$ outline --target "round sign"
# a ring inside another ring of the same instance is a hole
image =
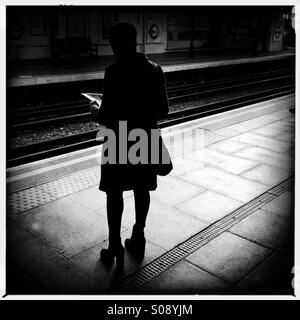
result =
[[[274,34],[276,39],[280,39],[282,31],[281,30],[280,26],[276,26],[274,30]]]
[[[10,38],[14,40],[18,40],[22,38],[25,32],[25,29],[21,23],[17,21],[14,21],[12,25],[10,27],[9,34]]]
[[[155,24],[154,24],[152,25],[151,26],[149,30],[149,34],[152,39],[157,39],[158,35],[159,37],[160,31],[159,27]]]

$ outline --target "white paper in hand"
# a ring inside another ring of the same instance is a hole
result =
[[[101,106],[103,94],[97,93],[80,93],[87,98],[92,102],[96,102],[100,108],[100,106]]]

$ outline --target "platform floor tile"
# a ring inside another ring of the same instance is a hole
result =
[[[229,284],[215,276],[201,269],[185,260],[182,260],[166,271],[143,286],[137,289],[137,293],[142,294],[218,294],[233,293],[235,289]]]
[[[201,221],[190,215],[189,215],[182,211],[171,207],[157,200],[152,199],[151,202],[146,224],[145,234],[147,239],[153,243],[167,250],[182,242],[191,236],[208,226],[208,224]],[[124,200],[124,209],[122,221],[122,225],[127,229],[131,230],[135,220],[135,209],[133,197]],[[98,210],[97,213],[105,214],[105,210]]]
[[[247,240],[226,232],[225,232],[208,243],[186,258],[186,259],[203,269],[233,284],[235,284],[242,279],[271,253],[272,251]]]
[[[72,194],[66,197],[66,198],[81,204],[86,207],[92,210],[96,210],[100,209],[105,208],[106,204],[106,196],[105,192],[100,191],[98,186],[95,186]]]
[[[286,294],[293,294],[293,289],[291,285],[294,276],[292,272],[293,266],[293,262],[291,258],[278,253],[274,253],[269,257],[260,265],[254,270],[244,279],[237,285],[237,288],[240,289],[241,293],[254,294]]]
[[[282,121],[287,122],[294,124],[295,124],[295,115],[290,112],[290,108],[287,113],[287,110],[286,112],[287,116],[282,119]]]
[[[257,166],[257,162],[251,160],[240,158],[239,157],[222,153],[215,150],[211,150],[207,148],[199,150],[194,153],[190,154],[190,158],[195,161],[199,161],[199,163],[202,163],[202,167],[210,166],[215,167],[234,174],[240,174],[240,173],[256,166]]]
[[[294,144],[295,138],[295,132],[288,131],[286,132],[276,136],[275,138],[279,140],[284,141],[291,142],[291,140]]]
[[[266,191],[268,187],[259,183],[225,172],[218,169],[213,168],[209,167],[194,170],[186,174],[179,176],[183,179],[194,183],[210,190],[218,192],[224,195],[242,202],[247,202]],[[234,166],[234,163],[231,164]]]
[[[262,210],[258,210],[230,229],[230,232],[271,249],[280,252],[289,253],[291,249],[291,245],[293,236],[293,228],[292,224],[285,219],[274,213]]]
[[[215,192],[208,190],[176,206],[180,209],[202,221],[209,223],[213,223],[218,220],[222,218],[244,204],[239,201],[229,198]]]
[[[296,122],[295,117],[285,117],[280,120],[280,124],[281,122],[285,131],[291,133],[295,133],[295,128]]]
[[[17,246],[30,239],[34,237],[34,235],[30,232],[18,224],[10,218],[8,218],[7,221],[6,225],[7,243],[7,248],[9,249],[13,247]]]
[[[9,257],[19,265],[35,280],[45,289],[46,293],[65,294],[73,294],[92,293],[92,289],[94,284],[94,279],[87,274],[83,273],[76,265],[53,249],[37,238],[34,238],[24,242],[22,245],[13,248],[13,250],[9,252]]]
[[[259,147],[269,150],[282,153],[286,152],[292,148],[292,144],[287,142],[282,142],[272,138],[266,137],[248,132],[243,134],[242,134],[235,137],[233,139],[239,142],[240,142]]]
[[[67,257],[70,257],[99,243],[107,239],[107,223],[105,218],[99,215],[83,206],[68,199],[63,198],[46,205],[30,210],[26,214],[17,216],[14,218],[16,222],[43,240]]]
[[[264,164],[262,164],[254,168],[250,169],[240,175],[243,177],[256,181],[265,185],[272,186],[279,184],[281,182],[291,176],[291,172],[284,170],[271,166]]]
[[[202,166],[202,164],[198,162],[200,161],[189,159],[188,157],[180,158],[182,157],[178,157],[176,158],[172,158],[173,168],[173,169],[170,173],[171,176],[178,176],[182,174],[186,173],[201,166]]]
[[[220,142],[215,143],[209,146],[209,149],[217,150],[218,151],[228,154],[241,150],[247,146],[246,144],[235,141],[231,138],[229,139],[227,139]]]
[[[100,210],[104,208],[106,208],[106,193],[102,191],[100,191],[98,185],[95,186],[78,192],[77,192],[66,197],[66,198],[76,202],[94,211]],[[134,195],[132,191],[126,191],[124,192],[123,193],[123,198],[125,199]]]
[[[151,192],[151,197],[171,206],[175,205],[196,195],[205,191],[205,189],[201,187],[196,186],[185,181],[179,178],[169,176],[167,177],[158,177],[158,187],[155,191]]]
[[[289,221],[293,221],[294,217],[294,197],[292,192],[285,192],[279,196],[269,203],[262,207],[263,210],[268,211],[275,213],[288,220]]]
[[[137,293],[148,294],[216,294],[233,293],[234,289],[231,285],[211,274],[184,260],[183,260],[178,263],[145,285],[137,289]]]
[[[288,131],[293,132],[295,131],[295,123],[293,122],[288,122],[281,120],[282,121],[278,121],[268,124],[266,127],[276,128],[275,129]]]
[[[110,268],[105,266],[102,262],[100,258],[100,253],[101,249],[108,247],[108,241],[104,241],[104,242],[72,258],[72,260],[78,267],[86,272],[95,278],[94,287],[95,291],[99,293],[103,292],[112,286],[116,286],[126,277],[147,264],[157,257],[163,254],[165,250],[155,245],[149,241],[147,241],[144,259],[140,259],[135,257],[131,255],[125,250],[124,270],[122,272],[118,272],[115,268],[115,264]],[[124,231],[122,235],[123,240],[131,236],[131,231]]]
[[[31,277],[23,270],[21,266],[20,266],[7,256],[6,263],[6,294],[9,295],[14,295],[14,294],[18,295],[22,294],[26,295],[37,294],[35,295],[41,294],[45,294],[46,292],[38,282]]]
[[[94,186],[70,195],[66,197],[66,198],[81,204],[82,205],[94,211],[100,209],[105,208],[106,206],[106,193],[100,191],[98,187],[99,186]]]
[[[293,171],[294,169],[294,161],[292,157],[292,154],[288,153],[283,154],[269,150],[264,149],[259,147],[250,147],[248,148],[233,154],[247,159],[250,159],[262,163],[280,168],[280,169]]]
[[[266,126],[264,126],[259,128],[258,128],[251,131],[251,133],[264,136],[266,137],[273,138],[285,132],[284,130],[280,130],[279,128],[274,128]]]

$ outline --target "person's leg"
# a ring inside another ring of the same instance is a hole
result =
[[[138,233],[143,235],[149,208],[150,204],[150,193],[148,190],[136,189],[138,190],[134,190],[135,208],[135,215],[136,219],[134,227],[134,232]]]
[[[121,223],[124,204],[123,203],[123,196],[121,191],[111,191],[107,193],[107,217],[109,233],[109,244],[108,249],[101,249],[101,258],[103,262],[109,265],[113,263],[115,256],[117,260],[117,266],[123,267],[124,261],[124,249],[121,242],[120,232],[121,228]]]
[[[107,217],[109,233],[109,245],[111,246],[115,246],[120,244],[121,242],[120,238],[121,224],[123,209],[124,208],[123,197],[122,191],[113,191],[107,192]]]
[[[144,255],[146,240],[144,236],[144,229],[146,224],[146,220],[150,204],[150,194],[148,190],[134,190],[135,204],[136,221],[132,231],[132,235],[130,239],[126,239],[125,244],[126,249],[133,254],[143,257]]]

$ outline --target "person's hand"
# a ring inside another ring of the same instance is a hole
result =
[[[99,112],[100,108],[96,102],[90,102],[90,106],[89,108],[91,113],[93,117],[97,117],[97,116]]]

